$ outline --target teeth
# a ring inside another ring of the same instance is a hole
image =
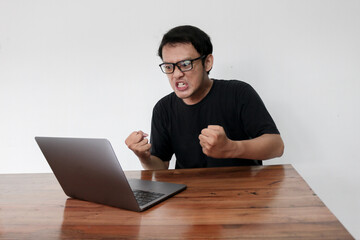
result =
[[[186,85],[183,83],[178,83],[178,87],[184,87]]]

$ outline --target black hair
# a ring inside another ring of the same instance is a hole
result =
[[[205,32],[198,28],[193,26],[187,25],[182,25],[184,26],[179,26],[171,29],[164,35],[158,50],[158,55],[162,60],[162,51],[163,47],[167,44],[186,43],[191,43],[200,55],[201,56],[206,56],[212,54],[213,48],[210,38]],[[204,62],[206,60],[203,60],[203,64]]]

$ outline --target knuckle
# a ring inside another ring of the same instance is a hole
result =
[[[213,138],[209,139],[208,143],[211,148],[215,143],[215,140],[216,139]]]

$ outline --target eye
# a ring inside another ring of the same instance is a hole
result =
[[[168,64],[164,64],[166,65],[163,65],[163,68],[167,70],[172,69],[172,65]]]
[[[178,64],[182,67],[186,67],[190,65],[191,65],[191,60],[185,60],[183,61],[182,61]]]
[[[173,65],[171,64],[163,64],[161,65],[162,69],[163,69],[167,71],[171,71],[173,69]]]

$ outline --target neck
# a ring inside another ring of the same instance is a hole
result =
[[[212,87],[214,81],[207,76],[206,77],[204,80],[203,86],[200,88],[196,94],[196,98],[195,96],[193,96],[189,98],[183,99],[184,103],[188,105],[194,105],[198,103],[205,98],[210,91]]]

